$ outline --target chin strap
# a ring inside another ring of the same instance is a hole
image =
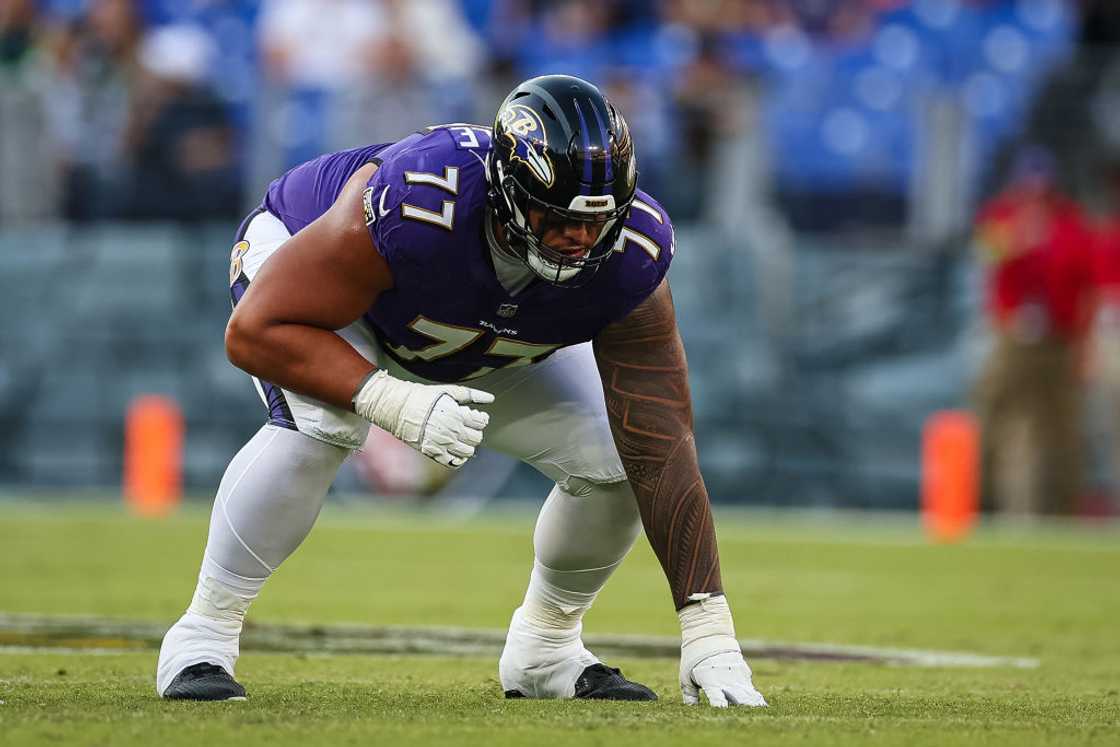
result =
[[[535,273],[543,279],[554,284],[562,284],[573,279],[583,271],[584,267],[561,266],[548,261],[533,249],[529,249],[526,258],[526,263]]]

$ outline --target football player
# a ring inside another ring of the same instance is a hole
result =
[[[594,86],[578,78],[555,75],[526,80],[503,101],[492,128],[466,124],[430,127],[396,142],[333,153],[296,167],[271,184],[262,205],[243,222],[231,258],[233,310],[224,339],[230,361],[252,375],[268,411],[268,423],[235,455],[219,485],[196,591],[186,612],[166,634],[159,656],[156,686],[161,697],[212,700],[245,697],[234,675],[244,614],[266,580],[310,531],[337,470],[348,454],[363,443],[371,422],[441,464],[459,468],[483,444],[527,462],[555,482],[535,524],[534,563],[523,603],[514,611],[498,670],[506,697],[654,700],[654,692],[602,663],[581,641],[581,619],[643,528],[665,572],[682,628],[680,683],[685,703],[698,703],[701,689],[712,706],[765,705],[740,650],[722,585],[712,516],[694,445],[687,367],[666,275],[675,248],[670,218],[652,197],[638,189],[634,145],[623,117]]]

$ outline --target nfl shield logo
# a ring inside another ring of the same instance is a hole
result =
[[[506,318],[511,318],[517,313],[518,305],[516,304],[505,303],[500,305],[496,313],[499,317]]]

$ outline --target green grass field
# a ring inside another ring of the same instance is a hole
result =
[[[673,658],[613,659],[609,662],[653,687],[662,698],[654,704],[503,701],[493,657],[340,655],[243,652],[237,675],[251,693],[246,703],[204,704],[161,702],[153,693],[154,649],[111,653],[21,647],[9,637],[0,657],[0,744],[291,745],[347,744],[580,745],[777,744],[832,745],[1120,744],[1120,529],[1083,527],[985,528],[964,545],[932,546],[905,520],[721,514],[719,531],[726,588],[741,638],[956,651],[1040,659],[1038,669],[901,667],[872,663],[754,659],[755,681],[772,705],[764,710],[689,708],[680,704]],[[502,628],[523,592],[531,559],[531,516],[493,516],[461,522],[435,517],[328,507],[311,537],[266,587],[251,613],[251,621]],[[189,600],[206,531],[206,515],[199,507],[162,521],[134,520],[110,505],[8,503],[0,503],[0,614],[91,615],[171,624]],[[677,634],[676,621],[661,572],[643,540],[585,620],[586,633]]]

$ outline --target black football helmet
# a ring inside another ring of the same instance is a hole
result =
[[[621,233],[636,191],[636,163],[631,135],[623,117],[595,86],[581,79],[561,74],[532,78],[515,87],[499,108],[493,128],[493,148],[488,160],[489,203],[505,232],[510,245],[539,277],[556,284],[574,285],[585,282],[610,255]],[[549,229],[575,221],[590,224],[599,237],[589,251],[577,255],[545,244],[542,239]],[[529,220],[530,207],[543,214],[535,230]]]

